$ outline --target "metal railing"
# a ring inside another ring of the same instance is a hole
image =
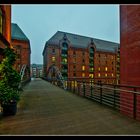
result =
[[[121,113],[137,120],[140,120],[140,87],[136,86],[119,85],[105,84],[99,83],[95,83],[93,79],[78,79],[72,78],[66,81],[65,82],[65,90],[67,90],[73,93],[78,95],[92,100],[104,105],[106,105],[114,109],[119,111]]]

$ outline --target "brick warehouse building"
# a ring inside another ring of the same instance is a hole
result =
[[[43,52],[43,63],[44,77],[47,77],[48,72],[49,68],[53,65],[57,66],[60,71],[61,71],[62,75],[65,79],[74,77],[75,78],[93,78],[95,82],[110,83],[110,84],[117,83],[118,83],[117,74],[117,57],[119,45],[118,43],[111,42],[103,40],[87,37],[70,33],[63,32],[61,31],[57,31],[46,43]]]
[[[121,5],[120,8],[120,51],[120,83],[124,85],[129,85],[138,86],[140,87],[140,5]],[[140,106],[140,97],[139,95],[135,96],[135,100],[133,94],[127,93],[123,93],[125,94],[121,94],[121,106],[122,106],[128,103],[124,100],[127,97],[129,100],[129,104],[131,104],[131,106],[128,106],[127,111],[123,112],[129,116],[133,116],[133,112],[136,110],[133,110],[133,106],[136,105],[136,109],[139,110]],[[137,110],[136,114],[136,118],[139,119],[140,119],[140,114]],[[137,91],[140,91],[140,88],[138,88],[137,87]],[[122,110],[126,110],[126,109],[122,107]],[[135,89],[130,89],[133,90]]]
[[[31,55],[30,41],[18,25],[14,23],[12,23],[11,30],[12,31],[11,34],[11,44],[13,47],[17,55],[16,64],[15,62],[15,67],[18,72],[20,72],[23,66],[27,66],[26,67],[25,75],[23,80],[29,80],[30,78],[30,53]]]
[[[3,49],[7,47],[7,46],[10,47],[11,37],[11,6],[9,5],[0,5],[0,62],[2,61],[3,57]]]

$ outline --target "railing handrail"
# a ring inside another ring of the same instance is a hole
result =
[[[87,82],[91,83],[88,81],[92,80],[93,81],[97,79],[100,79],[98,78],[92,78],[86,77],[80,78],[82,77],[78,77],[74,78],[76,77],[70,77],[72,78],[68,78],[68,80],[73,80],[78,81],[76,82],[81,82],[85,80],[90,80],[85,82]],[[104,85],[108,85],[121,87],[132,88],[139,88],[140,90],[140,86],[133,85],[119,84],[110,84],[102,83]],[[99,84],[101,83],[94,82],[95,84]],[[109,79],[115,79],[113,78],[108,78]],[[106,78],[102,78],[102,79],[106,79]],[[76,79],[77,80],[75,80],[75,79]]]

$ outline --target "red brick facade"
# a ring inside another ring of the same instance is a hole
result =
[[[44,73],[44,77],[46,77],[48,72],[49,67],[53,65],[53,64],[58,67],[62,74],[68,78],[93,78],[95,82],[97,82],[101,81],[103,83],[117,84],[116,74],[117,68],[116,70],[117,58],[117,50],[114,52],[109,52],[101,50],[102,51],[97,50],[95,44],[90,44],[85,47],[85,48],[73,46],[71,42],[67,41],[68,47],[66,55],[66,57],[62,55],[63,51],[62,47],[63,41],[61,39],[59,45],[48,44],[46,48],[44,48],[43,55]],[[90,49],[93,48],[93,50],[94,54],[90,54]],[[63,70],[63,68],[64,67],[67,69]],[[108,47],[112,47],[111,45]]]
[[[29,79],[30,77],[30,56],[31,52],[30,47],[30,42],[26,41],[12,39],[12,42],[11,43],[17,55],[17,58],[15,63],[15,67],[18,72],[20,72],[21,69],[23,65],[26,65],[27,69],[28,67],[28,72],[26,72],[24,79],[25,80]]]
[[[121,5],[120,8],[120,32],[121,30],[120,43],[120,83],[122,84],[129,85],[140,86],[140,5]],[[123,92],[121,95],[120,102],[121,100],[121,107],[122,113],[123,113],[129,116],[133,117],[134,109],[134,104],[135,104],[136,104],[136,109],[139,110],[140,108],[140,97],[138,94],[135,100],[136,102],[137,103],[134,103],[134,94],[132,94],[128,92]],[[140,121],[140,114],[137,110],[136,112],[136,119],[139,119]],[[129,99],[129,102],[130,105],[126,108],[123,107],[125,106],[123,105],[128,104],[128,101],[125,100],[125,98]]]
[[[30,66],[30,52],[31,54],[30,47],[30,43],[26,41],[16,40],[12,39],[12,42],[11,43],[14,48],[17,55],[17,59],[15,65],[16,68],[19,72],[23,64],[24,66],[24,64],[27,65],[29,68]]]
[[[120,70],[121,84],[132,85],[140,86],[140,46],[140,38],[139,40],[140,32],[140,5],[124,5],[120,6],[120,16],[121,38],[120,43],[121,41],[120,48],[120,62],[121,68]]]
[[[3,49],[7,47],[5,46],[9,46],[10,48],[11,36],[11,6],[9,5],[0,5],[0,62],[2,61],[3,57]]]

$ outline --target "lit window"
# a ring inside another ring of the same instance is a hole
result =
[[[89,74],[89,77],[92,78],[93,78],[94,75],[93,74]]]
[[[82,73],[82,77],[85,77],[85,73]]]
[[[2,10],[0,8],[0,33],[2,33],[2,21],[3,23],[2,16]]]
[[[82,66],[82,70],[84,71],[85,70],[85,66]]]
[[[64,57],[63,62],[67,63],[67,59],[65,58]]]
[[[74,58],[73,61],[73,63],[76,63],[76,58]]]
[[[55,62],[55,57],[53,55],[52,60],[52,62]]]
[[[107,73],[106,72],[105,77],[107,77]]]
[[[105,67],[105,71],[109,70],[107,69],[109,68]]]
[[[98,73],[98,77],[102,76],[100,75],[102,74]]]
[[[93,67],[89,69],[91,70],[89,71],[92,71],[93,73],[94,69]]]
[[[112,74],[112,78],[114,76],[113,72]]]
[[[99,66],[98,71],[100,71],[100,67]]]

